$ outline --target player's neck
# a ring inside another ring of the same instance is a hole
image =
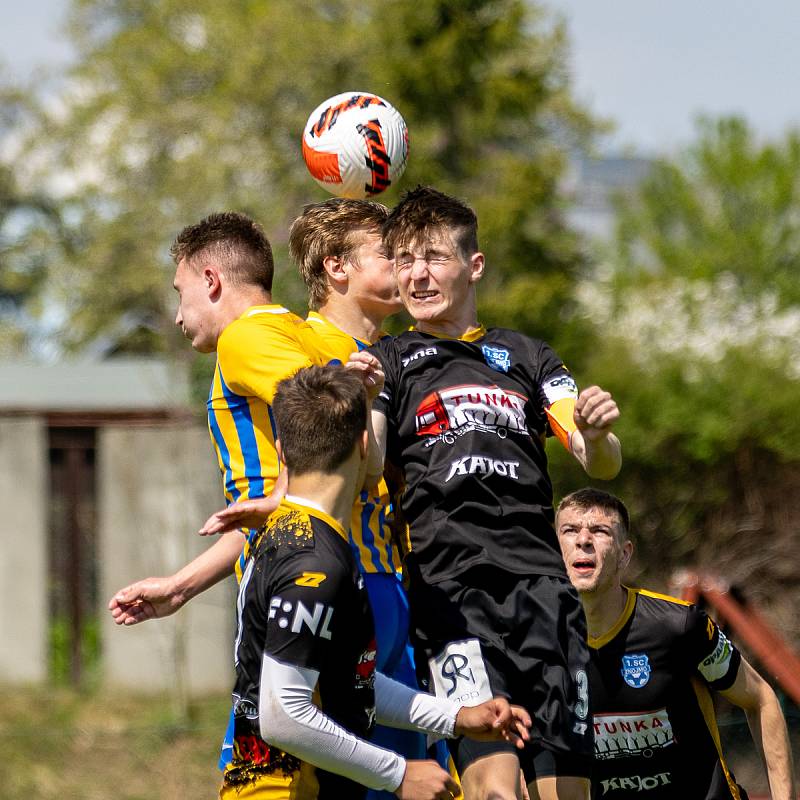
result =
[[[352,509],[356,494],[356,483],[355,476],[339,473],[308,472],[298,476],[289,475],[287,494],[312,501],[328,515],[338,522],[345,531],[349,529]]]
[[[421,332],[440,337],[455,339],[461,338],[479,327],[479,323],[476,317],[468,322],[451,322],[443,320],[431,321],[419,321],[415,322],[415,329]]]
[[[586,615],[588,636],[595,639],[601,638],[611,630],[624,612],[628,596],[627,588],[617,585],[598,592],[587,592],[581,593],[581,600]]]
[[[382,313],[373,312],[343,300],[340,296],[332,294],[326,303],[319,308],[318,313],[346,334],[363,342],[374,343],[380,335],[386,315]]]
[[[224,304],[222,311],[222,315],[225,325],[229,324],[239,318],[249,309],[255,306],[271,305],[273,302],[271,293],[254,287],[241,290],[231,291],[223,295],[222,301]]]

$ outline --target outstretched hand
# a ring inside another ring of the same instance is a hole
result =
[[[529,730],[532,725],[532,720],[529,714],[523,707],[509,704],[504,697],[496,697],[476,706],[460,708],[456,717],[455,734],[482,741],[507,740],[522,749],[530,738]]]
[[[108,603],[108,608],[116,624],[130,626],[151,619],[160,618],[173,614],[183,606],[188,598],[175,589],[171,578],[159,577],[151,577],[134,583],[118,591]]]
[[[351,354],[348,362],[344,365],[346,369],[352,370],[359,374],[363,382],[370,405],[378,396],[383,387],[385,378],[381,363],[377,357],[365,351],[358,351]]]
[[[619,417],[619,410],[616,403],[610,393],[597,386],[591,386],[580,392],[576,402],[573,416],[576,426],[581,432],[585,440],[594,441],[607,436],[613,424]]]
[[[233,503],[226,508],[216,512],[210,516],[199,530],[198,533],[203,536],[227,533],[240,530],[242,528],[261,528],[280,503],[280,498],[276,498],[271,495],[267,497],[250,499]]]

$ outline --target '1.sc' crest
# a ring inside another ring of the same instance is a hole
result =
[[[486,363],[492,368],[498,371],[507,372],[511,369],[511,357],[508,350],[487,345],[482,345],[481,349],[483,353]]]
[[[622,656],[622,666],[621,673],[626,683],[633,688],[642,688],[648,683],[651,672],[651,668],[647,654],[627,654]]]

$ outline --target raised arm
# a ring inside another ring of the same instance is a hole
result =
[[[731,688],[719,692],[727,699],[744,710],[753,739],[765,765],[768,777],[771,797],[775,800],[789,800],[796,797],[791,750],[785,720],[774,690],[743,658],[736,678]]]
[[[618,474],[621,466],[621,448],[619,440],[611,431],[611,427],[619,416],[619,410],[611,394],[596,386],[591,386],[581,392],[576,400],[573,415],[575,428],[570,437],[570,451],[589,476],[597,479],[610,480]]]
[[[387,433],[387,416],[371,407],[383,387],[384,381],[384,375],[380,360],[371,353],[364,351],[352,353],[345,367],[358,373],[363,380],[371,413],[368,418],[369,450],[365,482],[365,488],[372,488],[377,485],[383,475]]]

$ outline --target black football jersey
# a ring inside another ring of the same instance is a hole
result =
[[[259,692],[263,653],[289,665],[313,669],[320,673],[313,699],[325,714],[358,737],[369,738],[374,722],[374,668],[376,651],[373,620],[366,589],[345,533],[332,518],[316,509],[284,500],[270,519],[243,574],[237,603],[236,680],[233,695],[234,727],[233,760],[223,778],[229,786],[264,780],[268,784],[270,775],[279,770],[285,774],[297,773],[296,796],[325,798],[362,797],[367,789],[343,777],[315,768],[274,747],[261,738],[259,730]]]
[[[609,633],[598,639],[589,638],[590,654],[589,683],[595,734],[595,767],[593,777],[593,797],[614,800],[645,797],[649,800],[678,797],[684,800],[736,800],[747,795],[736,784],[723,758],[709,689],[724,690],[734,684],[741,657],[726,636],[706,614],[688,603],[642,590],[629,589],[624,613]]]
[[[388,417],[387,460],[400,469],[405,484],[401,500],[401,515],[409,527],[411,550],[406,562],[410,572],[419,570],[428,584],[451,578],[478,564],[491,564],[515,574],[566,575],[553,525],[552,485],[547,472],[545,438],[549,431],[545,408],[555,400],[577,395],[575,384],[564,364],[546,343],[507,329],[494,328],[460,339],[441,338],[414,330],[381,341],[371,349],[384,366],[385,386],[374,406]]]

